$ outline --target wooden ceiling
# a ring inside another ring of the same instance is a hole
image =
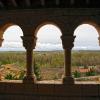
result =
[[[91,8],[89,7],[94,8],[99,8],[100,6],[100,0],[0,0],[0,10],[4,9],[8,10],[6,9],[28,9],[43,8]]]

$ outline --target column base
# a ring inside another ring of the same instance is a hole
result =
[[[36,81],[36,77],[34,76],[25,76],[23,80],[23,83],[35,83]]]
[[[74,78],[70,76],[66,77],[63,77],[63,84],[70,84],[68,85],[74,84]]]

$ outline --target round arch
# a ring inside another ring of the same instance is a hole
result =
[[[73,52],[72,62],[72,66],[76,66],[76,67],[75,71],[74,68],[72,69],[74,73],[76,71],[80,73],[80,75],[78,77],[82,77],[86,76],[86,70],[84,69],[87,69],[89,73],[89,68],[90,70],[92,66],[93,69],[98,67],[96,67],[98,64],[99,63],[95,60],[98,58],[94,58],[96,57],[94,56],[99,54],[99,51],[98,54],[96,54],[99,49],[100,51],[99,40],[99,36],[98,29],[99,29],[98,25],[89,23],[84,23],[80,25],[79,25],[74,32],[74,34],[76,37],[74,42],[74,46],[73,50],[77,51],[78,52]],[[74,75],[74,77],[77,77],[77,76]]]
[[[46,21],[48,22],[44,22],[40,24],[38,24],[35,30],[35,37],[37,34],[39,29],[44,26],[49,24],[52,25],[53,25],[58,28],[61,32],[62,33],[60,26],[54,22]]]
[[[49,45],[52,45],[54,48],[62,50],[61,48],[62,48],[61,44],[61,40],[60,37],[62,34],[59,28],[53,24],[44,24],[44,25],[40,27],[40,28],[37,32],[37,39],[38,37],[37,42],[38,46],[36,48],[40,45],[41,42],[43,45],[41,46],[45,47],[46,45],[45,44],[48,44],[48,48],[50,49],[53,48]]]
[[[20,37],[23,36],[23,32],[20,26],[17,25],[12,23],[8,23],[4,25],[3,25],[0,30],[0,38],[3,40],[1,44],[3,48],[4,47],[6,46],[4,45],[8,43],[5,42],[10,41],[12,41],[14,43],[15,40],[17,44],[16,45],[17,47],[18,42],[21,42],[23,42],[22,41]],[[21,45],[23,48],[22,43],[21,43],[20,47]],[[15,34],[12,34],[13,32]],[[11,34],[9,34],[10,32]],[[18,35],[18,33],[19,33],[19,34]],[[10,44],[8,44],[8,45],[9,45]],[[18,40],[19,40],[19,41],[18,41]],[[20,43],[19,43],[19,44],[20,44]]]
[[[0,27],[0,38],[2,38],[4,33],[8,28],[12,26],[16,26],[20,27],[21,31],[22,29],[19,25],[12,23],[7,23],[3,25]]]
[[[61,78],[63,73],[63,67],[64,61],[63,52],[52,52],[58,50],[63,50],[62,47],[62,45],[60,37],[62,34],[60,30],[55,24],[49,23],[44,23],[46,24],[42,24],[37,28],[39,29],[35,32],[37,32],[36,34],[38,39],[37,40],[36,47],[35,51],[53,51],[51,52],[43,52],[37,53],[34,55],[38,55],[34,57],[35,61],[39,63],[40,63],[41,68],[39,69],[42,69],[41,72],[42,74],[41,75],[43,79],[44,81],[44,79],[48,79],[48,81],[52,77],[54,77]],[[43,67],[41,66],[44,66],[44,68],[49,67],[51,67],[48,75],[45,77],[43,76],[46,76],[45,73],[43,73]],[[52,70],[53,65],[54,67],[61,66],[62,68],[62,72],[59,72],[59,70],[56,74],[55,70]],[[63,57],[60,59],[59,60],[58,53]],[[56,60],[60,63],[54,63],[55,61]],[[51,72],[55,74],[51,74],[53,75],[50,74]],[[49,75],[51,75],[51,76],[51,77],[49,77],[48,76]],[[38,58],[36,57],[41,56]],[[42,64],[41,61],[42,60]],[[42,59],[41,58],[42,56]],[[62,61],[59,61],[60,60]]]
[[[85,24],[87,24],[95,28],[95,29],[98,33],[98,35],[100,35],[99,31],[100,33],[100,28],[98,24],[92,21],[90,22],[85,22],[80,25]]]
[[[0,27],[0,32],[1,30],[0,36],[4,36],[3,35],[6,29],[10,27],[10,26],[17,25],[13,23],[7,23],[5,24]]]
[[[87,48],[84,46],[88,45],[86,46],[88,47],[91,47],[92,50],[92,44],[93,46],[97,46],[99,49],[99,34],[97,30],[93,25],[89,24],[82,24],[80,25],[75,29],[74,34],[76,37],[74,43],[74,44],[76,47],[77,48],[82,48],[80,49],[84,48],[82,49]]]
[[[8,27],[14,25],[11,23],[7,23],[3,25],[0,27],[0,46],[2,46],[2,43],[4,39],[3,38],[4,31],[8,28]]]
[[[6,78],[8,79],[6,76],[10,74],[13,76],[14,76],[16,77],[12,80],[16,79],[20,80],[20,77],[17,77],[17,73],[15,72],[13,72],[13,67],[18,66],[18,67],[25,66],[25,59],[21,59],[23,60],[19,59],[23,57],[19,55],[21,54],[22,56],[22,52],[19,53],[18,51],[25,51],[25,49],[23,47],[22,41],[20,37],[21,36],[23,35],[22,29],[20,28],[21,27],[15,24],[10,23],[3,25],[1,29],[0,27],[1,34],[0,32],[1,37],[0,38],[3,38],[3,42],[0,44],[2,44],[0,48],[0,50],[1,51],[2,51],[2,55],[1,52],[0,51],[0,53],[1,54],[0,58],[5,55],[5,57],[3,58],[6,63],[5,64],[2,60],[1,63],[1,64],[5,66],[5,68],[6,68],[8,64],[8,68],[11,69],[11,70],[3,75],[1,72],[1,76],[5,77],[1,80],[5,80]],[[20,69],[18,72],[20,72],[18,73],[22,72],[24,71]],[[11,59],[8,61],[6,60]],[[6,69],[2,70],[5,71],[5,70]],[[8,52],[5,52],[6,51]]]
[[[100,36],[100,27],[96,21],[94,20],[96,19],[90,19],[86,18],[88,19],[82,19],[76,22],[75,29],[78,29],[76,28],[84,24],[87,24],[94,27]]]

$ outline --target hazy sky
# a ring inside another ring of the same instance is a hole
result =
[[[40,28],[37,34],[38,39],[37,40],[36,49],[34,50],[60,50],[62,49],[61,38],[60,40],[61,32],[56,26],[48,24],[49,25],[46,25]],[[94,27],[90,25],[86,24],[82,24],[84,25],[80,25],[75,31],[74,34],[76,37],[74,44],[75,45],[74,49],[100,49],[98,40],[98,33]],[[23,36],[23,33],[20,27],[16,26],[12,26],[8,28],[5,32],[3,36],[4,40],[3,44],[1,49],[16,50],[14,49],[18,50],[17,49],[21,50],[23,46],[22,45],[22,41],[20,37],[21,36]]]
[[[19,37],[24,35],[23,34],[23,33],[20,27],[18,26],[12,26],[8,28],[7,27],[6,31],[5,31],[3,36],[4,40],[1,48],[0,47],[1,51],[2,49],[6,51],[7,50],[15,50],[16,48],[19,49],[25,49],[23,48],[22,39]]]
[[[76,37],[74,44],[76,50],[76,48],[79,49],[77,48],[88,49],[99,49],[100,50],[98,37],[99,37],[97,30],[92,26],[87,24],[82,24],[84,25],[80,25],[75,31],[74,34]]]

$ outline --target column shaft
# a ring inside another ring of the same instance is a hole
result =
[[[33,63],[33,49],[35,48],[36,42],[36,38],[32,36],[26,36],[28,37],[24,36],[22,37],[23,41],[23,46],[25,47],[26,51],[26,75],[23,80],[23,82],[28,83],[34,83],[36,80],[35,75],[33,69],[34,69],[33,66],[34,68]]]
[[[0,47],[1,47],[4,39],[0,38]]]
[[[64,50],[65,54],[65,67],[64,65],[65,69],[64,71],[66,71],[64,73],[65,77],[70,77],[71,75],[71,50],[70,49],[66,49]]]
[[[66,84],[73,84],[74,82],[74,80],[71,74],[71,52],[73,45],[74,47],[73,42],[75,37],[73,36],[64,36],[64,35],[60,38],[62,39],[62,43],[64,51],[65,56],[64,54],[65,57],[64,60],[65,58],[64,72],[63,83]]]
[[[27,71],[27,76],[32,76],[33,74],[33,66],[32,62],[33,56],[33,50],[27,50],[26,54],[27,52],[26,57],[27,65],[26,63]]]

